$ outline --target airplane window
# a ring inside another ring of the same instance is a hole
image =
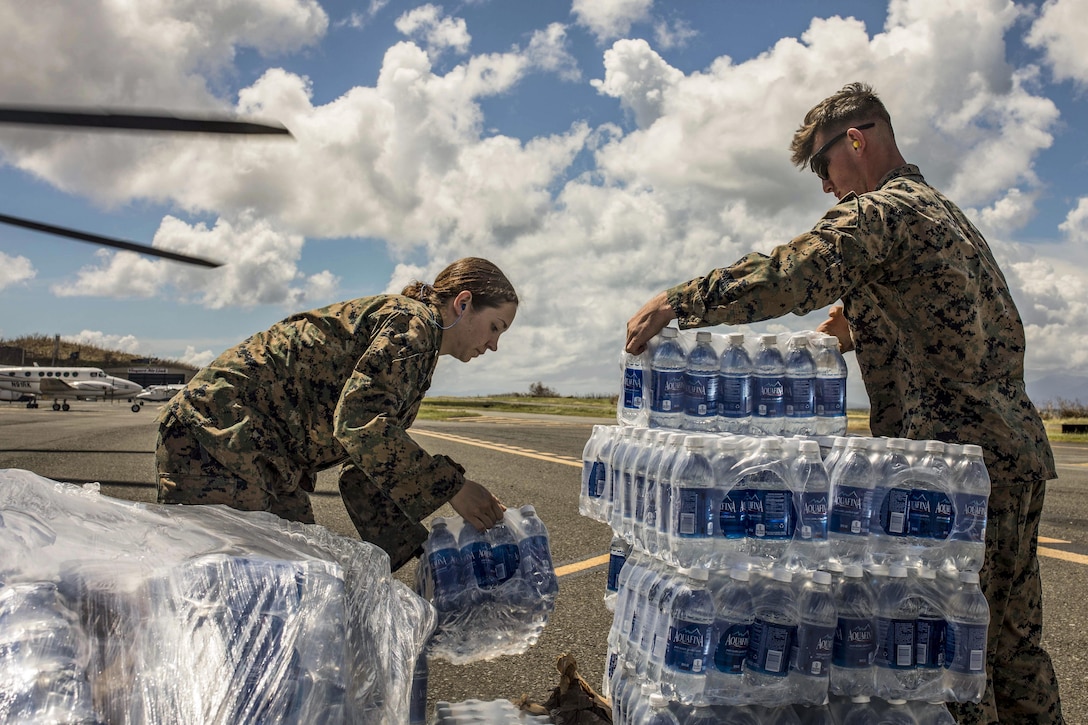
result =
[[[32,373],[29,371],[25,371],[23,375],[27,377],[31,376]]]
[[[44,372],[40,372],[38,373],[39,377],[41,377],[45,376],[45,374]]]
[[[72,375],[72,377],[78,377],[79,373],[77,372],[73,372]]]
[[[64,372],[63,375],[64,377],[68,377],[69,376],[69,372]]]

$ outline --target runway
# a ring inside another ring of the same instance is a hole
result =
[[[612,421],[508,414],[442,422],[420,421],[410,433],[430,452],[446,454],[465,466],[469,477],[485,485],[509,506],[532,503],[549,529],[561,589],[556,609],[540,641],[524,655],[461,667],[438,663],[431,670],[429,700],[517,698],[524,694],[542,703],[559,680],[554,661],[564,653],[576,656],[582,676],[599,687],[611,614],[602,604],[610,533],[608,527],[577,515],[581,452],[593,424]],[[18,404],[0,404],[0,468],[22,468],[59,481],[101,483],[103,494],[131,500],[154,502],[154,406],[134,415],[125,404],[87,402],[66,413],[45,409],[27,410]],[[1088,692],[1078,685],[1088,679],[1088,617],[1082,604],[1088,587],[1088,445],[1054,444],[1060,477],[1049,484],[1039,549],[1045,598],[1044,643],[1054,660],[1060,680],[1066,721],[1088,723]],[[318,523],[345,536],[356,536],[337,492],[335,472],[321,473],[313,500]],[[412,563],[396,574],[406,583],[414,581],[415,567]],[[437,515],[453,515],[447,505]]]

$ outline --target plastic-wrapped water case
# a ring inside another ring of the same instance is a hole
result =
[[[503,520],[486,532],[479,532],[461,518],[436,518],[417,571],[417,592],[433,603],[438,612],[438,628],[429,646],[431,656],[445,659],[454,664],[462,664],[522,653],[537,641],[554,607],[558,585],[552,561],[547,530],[531,505],[507,509]]]
[[[408,720],[410,688],[414,663],[437,621],[432,607],[391,576],[387,554],[368,543],[337,536],[322,527],[288,522],[269,513],[236,511],[222,506],[160,506],[123,501],[100,495],[96,484],[78,487],[10,468],[0,471],[0,722],[46,722],[91,724],[256,723],[402,723]]]

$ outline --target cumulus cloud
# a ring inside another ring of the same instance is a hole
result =
[[[666,50],[686,45],[688,41],[697,36],[698,32],[682,19],[671,22],[662,20],[654,23],[654,40],[659,47]]]
[[[198,351],[191,345],[187,345],[183,354],[177,358],[179,361],[197,368],[201,368],[207,366],[218,356],[210,350]]]
[[[31,280],[36,276],[37,272],[30,260],[23,256],[13,256],[0,252],[0,290]]]
[[[1072,80],[1081,85],[1088,84],[1088,56],[1083,52],[1088,42],[1088,8],[1082,0],[1047,0],[1026,38],[1028,45],[1042,50],[1045,58],[1057,80]]]
[[[395,26],[401,33],[410,38],[421,40],[427,48],[437,55],[448,49],[461,53],[467,53],[471,40],[465,21],[460,18],[445,17],[441,6],[426,4],[405,13],[396,20]]]
[[[191,224],[167,215],[153,238],[153,246],[229,263],[216,269],[195,268],[159,259],[152,259],[128,252],[113,253],[105,250],[96,253],[101,263],[80,270],[74,283],[54,286],[54,293],[61,297],[81,295],[148,298],[161,294],[214,309],[228,306],[248,308],[261,304],[277,304],[292,308],[304,306],[308,299],[308,290],[320,292],[324,299],[335,285],[336,277],[326,270],[307,279],[297,268],[303,237],[275,230],[268,221],[245,216],[232,221],[221,217],[211,228],[203,223]]]
[[[566,26],[560,23],[551,23],[543,30],[534,31],[527,50],[527,55],[533,65],[541,70],[555,73],[566,81],[577,81],[581,79],[581,74],[576,60],[570,53],[567,48]]]
[[[654,0],[573,0],[571,13],[575,16],[577,23],[589,29],[602,43],[624,35],[629,32],[633,24],[649,19]]]
[[[1083,197],[1079,201],[1076,207],[1067,216],[1065,221],[1059,225],[1059,228],[1071,242],[1083,244],[1088,242],[1088,197]]]
[[[137,338],[132,335],[124,335],[105,333],[101,331],[84,329],[76,335],[62,336],[64,342],[89,345],[130,354],[146,352]]]

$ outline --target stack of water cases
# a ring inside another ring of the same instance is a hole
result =
[[[99,495],[94,486],[79,487],[48,480],[26,471],[0,470],[0,722],[97,724],[405,722],[408,713],[411,666],[436,623],[433,608],[390,575],[388,555],[367,543],[335,536],[321,527],[290,523],[266,513],[236,511],[220,506],[158,506],[120,501]]]
[[[537,641],[553,609],[558,590],[546,527],[530,504],[517,509],[509,508],[500,523],[485,532],[480,532],[460,518],[439,518],[434,520],[417,575],[417,591],[433,604],[438,613],[438,628],[429,646],[430,656],[443,658],[454,664],[464,664],[510,654],[521,654]]]
[[[616,723],[952,723],[944,702],[980,701],[985,687],[985,645],[989,611],[977,581],[983,558],[989,479],[979,446],[899,439],[757,435],[634,426],[596,426],[584,450],[580,513],[610,525],[614,531],[605,604],[614,611],[603,689],[611,695]]]

